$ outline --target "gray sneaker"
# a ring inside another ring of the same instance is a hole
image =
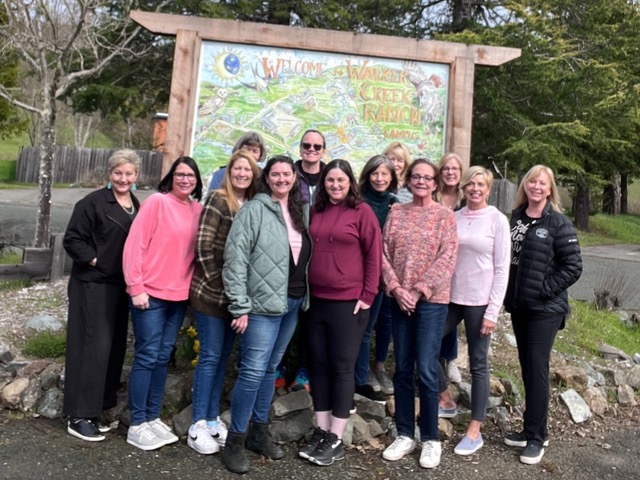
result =
[[[380,392],[381,390],[381,386],[376,377],[376,376],[370,368],[368,371],[368,378],[367,382],[375,392]]]
[[[381,370],[375,369],[373,371],[376,378],[377,379],[383,393],[389,395],[394,395],[394,389],[393,382],[384,369]]]
[[[127,433],[127,442],[132,445],[142,450],[148,451],[157,449],[165,445],[165,443],[153,433],[148,423],[144,423],[136,426],[130,426]]]
[[[163,445],[168,445],[176,442],[180,439],[175,435],[174,435],[170,427],[163,422],[159,418],[152,421],[148,422],[148,424],[153,434],[163,442]]]

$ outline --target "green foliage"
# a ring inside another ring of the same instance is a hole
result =
[[[22,255],[18,253],[10,252],[0,249],[0,264],[9,265],[22,263]]]
[[[38,358],[57,358],[65,356],[66,342],[66,332],[54,332],[46,330],[36,333],[27,339],[22,350],[24,354]]]
[[[31,281],[27,279],[19,279],[17,280],[4,280],[0,281],[0,291],[16,291],[31,286]]]
[[[620,320],[617,314],[603,311],[598,311],[592,303],[571,301],[572,315],[567,319],[565,329],[559,332],[554,346],[560,353],[583,356],[585,350],[597,355],[597,349],[600,344],[606,344],[620,349],[630,354],[640,351],[640,326],[628,327]]]

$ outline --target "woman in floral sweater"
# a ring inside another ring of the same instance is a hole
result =
[[[440,463],[441,447],[438,431],[438,359],[449,299],[451,278],[455,267],[457,251],[456,221],[452,211],[435,202],[431,197],[437,185],[438,168],[426,159],[416,159],[410,166],[406,175],[406,183],[413,196],[412,203],[394,205],[388,217],[383,234],[383,277],[387,293],[392,296],[392,328],[396,368],[394,380],[398,437],[383,453],[385,460],[398,460],[415,449],[414,364],[418,368],[420,408],[420,434],[423,447],[419,464],[425,468],[435,468]]]

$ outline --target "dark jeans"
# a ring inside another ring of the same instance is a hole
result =
[[[549,403],[549,363],[551,351],[556,335],[564,319],[564,315],[549,316],[529,311],[514,311],[511,315],[512,323],[517,343],[520,364],[525,390],[525,397],[526,409],[524,413],[524,430],[527,440],[532,440],[541,447],[547,435],[547,422]]]
[[[348,418],[355,389],[354,368],[363,334],[369,319],[369,310],[360,310],[357,315],[352,315],[357,301],[337,301],[312,297],[308,320],[308,334],[310,353],[311,392],[315,411],[331,411],[335,418]]]
[[[69,306],[68,315],[64,399],[64,413],[74,417],[89,418],[99,416],[103,410],[116,406],[122,368],[125,355],[129,313],[128,300],[124,285],[88,282],[81,281],[72,276],[69,280],[68,288]]]
[[[420,414],[419,422],[421,441],[432,440],[439,440],[438,425],[438,401],[439,397],[438,360],[443,330],[447,314],[447,305],[419,301],[413,314],[408,315],[401,311],[396,300],[392,298],[392,325],[396,366],[394,377],[394,386],[396,406],[396,421],[398,434],[413,439],[415,430],[415,402],[414,398],[415,382],[415,367],[417,366],[419,382]]]
[[[471,402],[472,406],[471,413],[472,420],[484,421],[486,417],[486,411],[489,394],[489,380],[488,353],[491,335],[481,335],[480,331],[487,306],[468,306],[449,303],[447,319],[443,333],[445,337],[450,332],[456,330],[459,323],[464,320],[472,379]],[[440,392],[446,390],[447,386],[446,372],[441,367],[439,372],[440,380]]]

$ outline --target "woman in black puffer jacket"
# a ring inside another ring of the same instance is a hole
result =
[[[564,327],[565,318],[569,312],[567,289],[579,279],[582,272],[582,260],[576,231],[570,220],[562,212],[552,169],[542,165],[538,165],[531,168],[523,178],[516,195],[515,207],[511,219],[512,257],[509,282],[504,304],[511,317],[516,340],[524,385],[526,406],[523,431],[506,435],[505,442],[508,446],[525,447],[519,459],[526,464],[538,464],[544,453],[544,447],[548,445],[547,432],[547,419],[549,400],[549,362],[551,350],[558,330]]]

